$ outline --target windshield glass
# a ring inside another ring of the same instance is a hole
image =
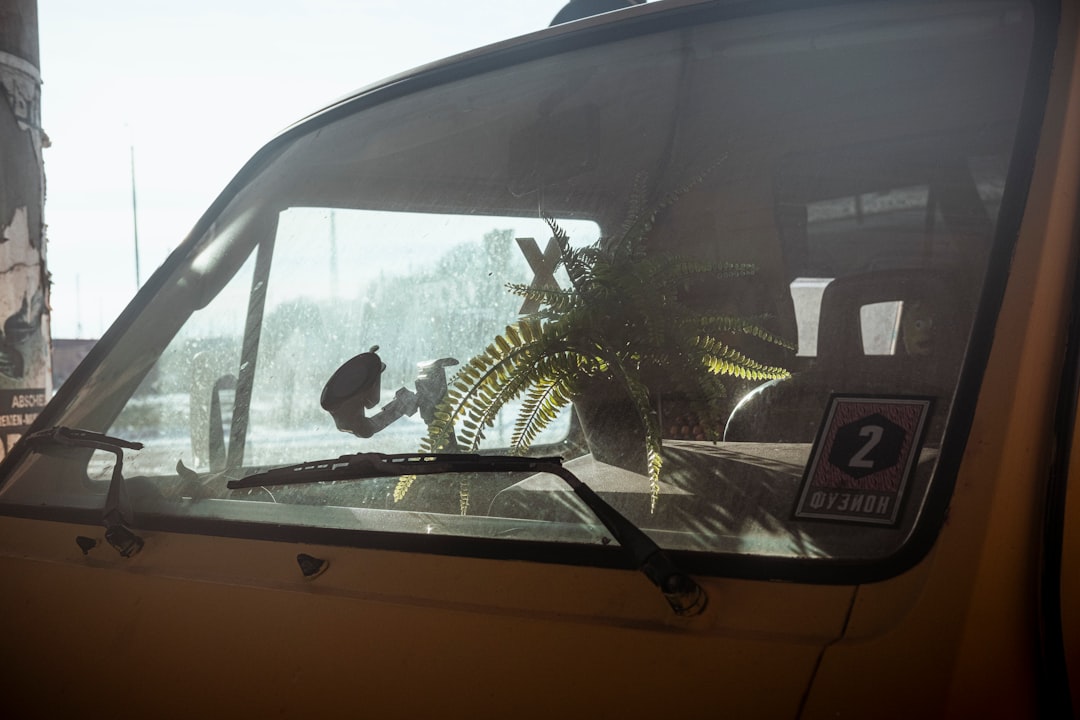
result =
[[[562,455],[573,472],[667,548],[791,558],[872,560],[894,554],[911,534],[934,476],[993,241],[1020,107],[1033,23],[1022,2],[904,2],[708,20],[587,45],[466,75],[382,101],[376,92],[295,133],[170,266],[168,278],[80,387],[64,395],[54,422],[144,443],[123,463],[136,524],[170,518],[300,528],[389,533],[477,537],[512,545],[524,539],[576,546],[608,543],[603,527],[558,478],[517,473],[382,479],[229,491],[225,482],[272,467],[359,452],[487,452]],[[26,455],[0,492],[2,507],[102,509],[115,455],[70,449]]]

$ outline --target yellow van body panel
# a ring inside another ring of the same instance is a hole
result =
[[[638,717],[701,714],[710,717],[1032,717],[1038,712],[1037,580],[1044,494],[1053,448],[1053,425],[1080,238],[1080,10],[1065,2],[1034,176],[976,412],[946,521],[930,553],[913,568],[891,579],[855,587],[697,577],[710,601],[699,617],[678,617],[639,571],[146,531],[144,551],[127,560],[104,546],[104,527],[0,516],[0,658],[0,714],[14,718],[176,717]],[[1074,437],[1062,576],[1065,638],[1074,699],[1080,693],[1080,425]],[[297,566],[301,552],[326,562],[322,571],[309,579]],[[93,538],[100,547],[84,554],[75,538]]]
[[[447,717],[535,717],[601,715],[615,707],[644,715],[669,713],[680,707],[717,708],[741,716],[789,717],[796,714],[806,686],[791,679],[810,677],[822,643],[841,633],[853,588],[702,579],[712,605],[702,616],[678,619],[640,573],[185,535],[147,532],[145,550],[127,561],[108,551],[83,556],[75,536],[100,537],[100,527],[0,518],[0,573],[10,581],[0,603],[7,649],[0,690],[17,717],[106,717],[119,708],[130,717],[234,716],[410,717],[435,712]],[[294,558],[301,551],[328,561],[327,569],[313,580],[304,579]]]

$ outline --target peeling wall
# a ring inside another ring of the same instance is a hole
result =
[[[0,47],[0,457],[4,454],[32,421],[51,392],[50,337],[48,318],[49,279],[45,261],[45,227],[43,222],[44,180],[42,165],[42,135],[40,127],[40,77],[34,64]],[[36,12],[14,18],[16,22],[34,22],[34,27],[26,29],[36,38]],[[0,20],[11,20],[11,4],[4,1]]]

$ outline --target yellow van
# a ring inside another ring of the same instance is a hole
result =
[[[334,104],[285,131],[248,162],[0,464],[0,696],[5,717],[800,717],[1071,717],[1080,700],[1080,437],[1080,316],[1075,312],[1080,184],[1080,8],[1050,0],[807,2],[664,0],[551,28],[399,76]]]

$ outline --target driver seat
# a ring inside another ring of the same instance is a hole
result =
[[[786,378],[770,381],[752,390],[734,408],[725,428],[724,441],[741,442],[809,443],[814,441],[831,396],[835,393],[892,396],[903,395],[946,399],[954,389],[971,320],[971,308],[955,276],[919,269],[900,269],[850,275],[834,279],[823,292],[819,317],[817,357],[810,368]],[[876,349],[867,320],[869,306],[896,302],[901,304],[883,352],[879,329]]]

